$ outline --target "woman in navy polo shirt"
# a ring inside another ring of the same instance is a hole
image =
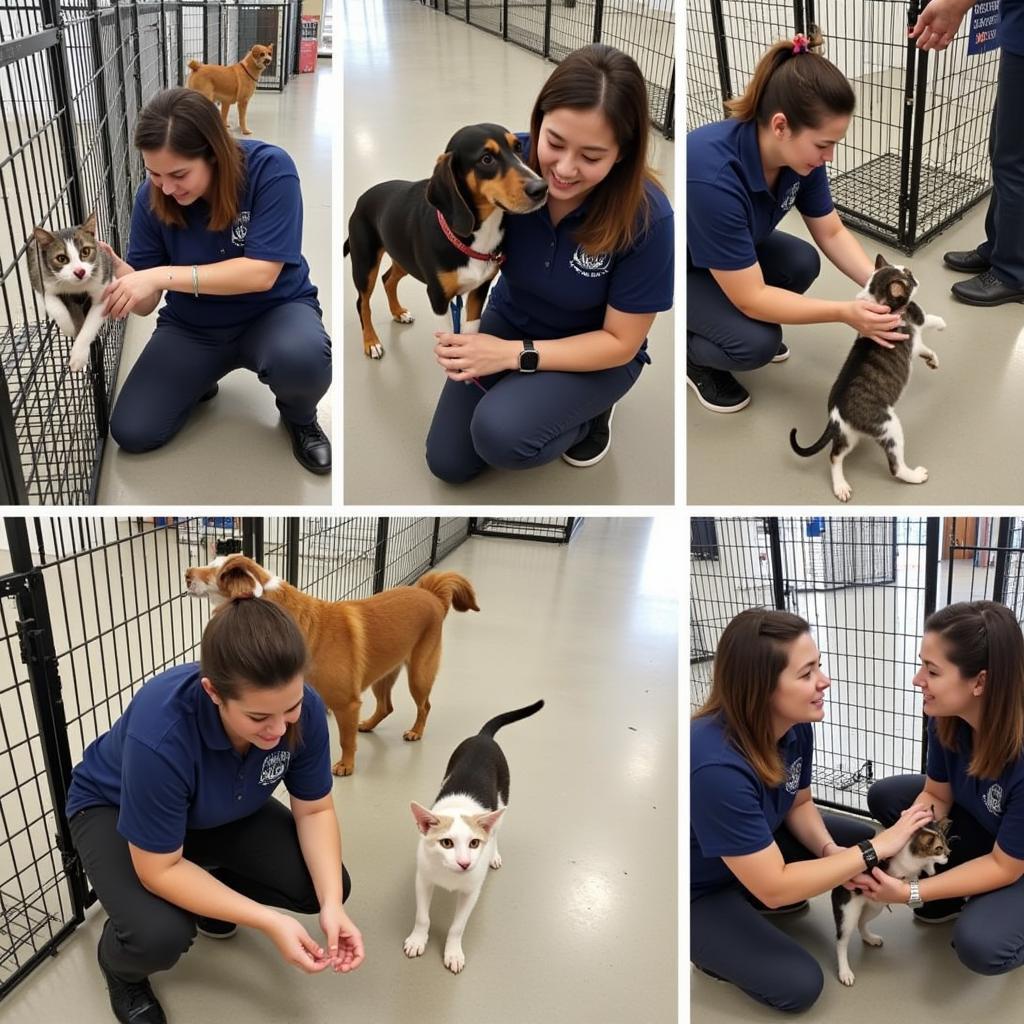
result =
[[[308,653],[300,631],[285,611],[266,601],[252,599],[229,602],[214,614],[203,633],[200,664],[186,664],[164,672],[141,687],[113,727],[89,746],[73,774],[66,808],[72,837],[84,869],[108,915],[97,950],[115,1016],[125,1024],[161,1024],[166,1020],[147,979],[153,973],[171,968],[192,943],[197,929],[215,938],[229,938],[240,924],[258,929],[273,941],[285,961],[308,973],[355,970],[364,958],[361,934],[342,908],[350,890],[334,808],[326,712],[322,700],[302,679]],[[301,922],[273,908],[318,915],[325,938],[321,946]],[[271,797],[279,781],[289,790],[290,809]]]
[[[914,807],[877,836],[869,824],[818,811],[811,798],[813,743],[811,723],[825,719],[824,696],[831,683],[820,667],[819,653],[804,618],[785,612],[754,608],[738,614],[725,628],[715,653],[711,694],[691,724],[691,960],[702,971],[734,984],[760,1003],[785,1011],[802,1011],[814,1003],[824,983],[820,964],[796,942],[767,922],[762,915],[803,909],[808,899],[847,881],[874,859],[892,857],[932,815],[928,808]]]
[[[331,471],[330,443],[316,420],[316,407],[331,381],[331,345],[302,250],[302,200],[295,164],[285,151],[265,142],[231,139],[215,106],[199,93],[185,88],[161,91],[140,113],[133,142],[141,151],[148,175],[136,194],[126,261],[115,258],[115,278],[105,293],[108,316],[149,315],[167,291],[155,331],[124,382],[111,416],[111,434],[124,451],[141,452],[162,446],[178,432],[197,403],[215,396],[220,378],[240,366],[253,371],[272,390],[299,463],[318,475]]]
[[[781,324],[844,323],[888,348],[907,337],[895,330],[901,319],[887,308],[863,297],[839,302],[803,296],[820,272],[819,250],[861,289],[875,268],[859,242],[843,225],[832,203],[825,167],[848,128],[855,101],[853,89],[839,70],[814,50],[822,45],[820,34],[809,40],[799,34],[793,41],[780,41],[763,56],[744,94],[726,105],[731,118],[690,131],[687,138],[687,382],[705,408],[729,414],[749,405],[750,395],[732,374],[788,359],[789,351],[783,341]],[[794,205],[804,219],[815,246],[775,228]]]
[[[971,970],[986,976],[1008,972],[1024,963],[1024,659],[1024,638],[1015,616],[1006,606],[988,600],[949,605],[928,618],[920,650],[921,666],[912,683],[923,692],[923,710],[928,719],[927,774],[890,777],[875,783],[868,792],[868,804],[875,817],[884,824],[894,820],[908,806],[934,806],[936,815],[952,817],[951,834],[956,836],[947,865],[938,868],[935,876],[920,880],[916,900],[909,885],[878,870],[855,879],[881,903],[910,903],[918,920],[933,923],[956,919],[951,943],[960,961]]]
[[[644,78],[633,59],[608,45],[594,44],[570,53],[548,77],[531,114],[525,158],[549,185],[547,204],[532,214],[505,217],[503,246],[507,259],[478,324],[467,324],[462,334],[438,333],[435,354],[447,377],[427,437],[426,456],[430,472],[449,483],[467,482],[488,466],[523,470],[559,458],[577,467],[592,466],[607,454],[613,406],[633,386],[648,358],[645,339],[657,313],[671,308],[673,284],[673,210],[647,163],[649,110]]]

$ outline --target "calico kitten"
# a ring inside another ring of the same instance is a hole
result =
[[[864,289],[856,296],[887,306],[902,317],[898,331],[910,337],[891,348],[885,348],[862,336],[857,338],[829,394],[828,403],[829,418],[821,437],[808,448],[797,445],[795,427],[790,434],[790,444],[797,454],[806,457],[814,455],[832,441],[831,462],[832,485],[835,496],[844,503],[850,499],[852,491],[843,474],[843,461],[864,435],[876,440],[886,452],[891,475],[908,483],[920,484],[927,480],[928,472],[924,467],[909,468],[904,460],[904,438],[902,426],[895,412],[895,405],[910,379],[913,357],[920,355],[932,370],[938,368],[938,357],[922,342],[922,331],[927,328],[946,329],[943,318],[925,313],[911,300],[918,283],[908,268],[890,265],[879,254],[875,270]]]
[[[74,340],[69,361],[70,369],[76,372],[86,369],[91,344],[97,335],[103,322],[101,295],[105,287],[113,278],[113,263],[109,255],[97,245],[96,214],[92,213],[82,225],[52,233],[40,227],[35,227],[27,249],[29,276],[33,289],[42,295],[46,312],[57,324],[60,331]]]
[[[545,705],[543,699],[532,705],[497,716],[486,723],[477,735],[461,742],[448,762],[442,787],[431,811],[414,802],[410,806],[421,835],[417,851],[416,892],[416,916],[414,929],[403,943],[407,957],[421,956],[427,946],[430,902],[435,884],[457,893],[454,917],[448,933],[444,953],[444,965],[456,975],[466,965],[461,938],[487,875],[487,866],[497,870],[502,862],[497,846],[497,830],[508,801],[510,776],[507,762],[493,735],[503,726],[535,714]]]
[[[885,905],[869,901],[859,890],[851,891],[840,885],[832,890],[831,897],[837,932],[838,976],[843,985],[852,986],[855,978],[848,961],[848,944],[855,928],[859,930],[864,943],[875,947],[883,945],[883,939],[869,930],[868,925],[882,910]],[[934,875],[936,866],[946,864],[950,851],[948,832],[951,822],[948,817],[924,826],[913,835],[905,847],[890,860],[879,862],[879,866],[891,876],[905,880],[918,879],[922,875]]]

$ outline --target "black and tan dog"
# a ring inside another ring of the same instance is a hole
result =
[[[523,162],[517,137],[497,124],[479,124],[459,129],[437,160],[432,178],[419,181],[391,180],[372,187],[359,198],[349,222],[349,235],[344,244],[344,255],[351,255],[365,355],[379,360],[384,351],[371,321],[370,300],[385,251],[392,260],[382,279],[393,319],[401,323],[411,323],[413,318],[397,299],[397,284],[407,274],[425,283],[433,311],[439,316],[446,315],[453,297],[467,294],[466,321],[478,321],[490,284],[504,258],[500,254],[504,213],[530,213],[545,203],[548,185]]]

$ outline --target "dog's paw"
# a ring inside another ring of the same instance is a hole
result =
[[[403,324],[410,324],[415,322],[414,317],[410,314],[408,310],[403,310],[398,314],[393,317],[394,321]]]
[[[422,733],[418,733],[412,730],[410,730],[403,733],[403,739],[407,741],[419,741],[422,737]]]
[[[253,134],[252,130],[247,129],[243,129],[242,134],[248,136]]]
[[[381,359],[384,354],[384,347],[378,342],[364,347],[364,354],[368,357],[377,360]]]
[[[412,958],[417,957],[423,954],[426,948],[428,940],[427,934],[414,931],[404,941],[403,947],[406,956]]]
[[[445,949],[444,958],[444,964],[452,973],[457,974],[461,972],[465,965],[465,956],[461,944],[456,945],[447,945]]]
[[[835,488],[834,491],[835,497],[841,502],[845,503],[849,501],[852,495],[852,489],[849,484],[844,482],[843,484]]]
[[[853,986],[855,979],[855,974],[848,968],[840,969],[838,976],[841,983],[846,986]]]
[[[332,773],[337,776],[342,777],[351,775],[354,770],[354,766],[346,765],[341,761],[337,761],[332,767]]]
[[[371,732],[375,728],[375,724],[371,724],[369,720],[365,720],[367,721],[359,722],[357,727],[359,732]]]
[[[870,932],[861,936],[864,944],[870,947],[881,947],[883,944],[883,938],[876,934]]]
[[[496,852],[490,861],[490,867],[496,870],[501,868],[503,862],[500,854]]]

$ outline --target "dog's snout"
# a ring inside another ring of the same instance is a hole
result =
[[[546,181],[538,178],[527,182],[525,185],[525,190],[528,196],[532,199],[539,199],[545,197],[548,191],[548,185]]]

